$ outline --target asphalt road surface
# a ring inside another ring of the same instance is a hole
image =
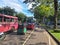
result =
[[[5,39],[0,42],[0,45],[50,45],[47,43],[49,43],[48,39],[45,33],[45,30],[41,27],[35,27],[35,28],[34,32],[33,30],[28,30],[26,34],[27,35],[17,35],[17,31],[15,31],[12,33],[6,35]]]
[[[36,28],[36,29],[32,34],[28,41],[27,41],[25,45],[49,45],[49,40],[45,33],[45,31],[42,27],[40,28]]]
[[[12,32],[14,33],[7,34],[4,40],[0,41],[0,45],[22,45],[23,43],[30,34],[31,32],[29,29],[26,34],[27,35],[17,35],[17,31]]]

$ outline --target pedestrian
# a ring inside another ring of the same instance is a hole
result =
[[[27,23],[26,25],[26,20],[24,23],[24,32],[26,35],[27,28],[26,30]]]
[[[18,26],[17,34],[23,34],[23,26],[21,21],[19,21]]]
[[[22,28],[22,22],[20,20],[18,24],[18,29],[21,28]]]

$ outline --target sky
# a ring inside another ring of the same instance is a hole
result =
[[[29,16],[33,16],[33,15],[29,10],[28,12],[29,7],[27,7],[27,5],[22,2],[25,0],[0,0],[0,7],[3,7],[8,6],[15,9],[15,11],[24,13],[25,15],[29,17]]]

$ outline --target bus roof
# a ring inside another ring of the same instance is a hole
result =
[[[0,14],[0,16],[2,16],[12,18],[19,18],[17,17],[8,15],[2,14]]]

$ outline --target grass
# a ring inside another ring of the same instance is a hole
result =
[[[49,29],[51,28],[47,26],[48,27],[46,27],[53,36],[60,42],[60,29],[57,29],[57,32],[55,28],[55,30],[53,29]],[[45,24],[41,24],[41,26],[46,26]]]
[[[52,33],[53,36],[59,41],[60,41],[60,33]]]
[[[49,31],[60,43],[60,32],[54,32],[54,30],[49,30]]]

